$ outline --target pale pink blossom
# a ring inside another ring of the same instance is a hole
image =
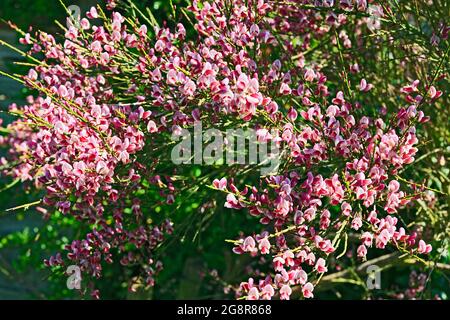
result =
[[[280,292],[280,299],[283,300],[289,300],[292,293],[292,289],[287,285],[283,285],[279,292]]]
[[[255,287],[251,287],[247,295],[247,300],[259,300],[259,292],[257,288]]]
[[[319,273],[323,273],[327,272],[328,269],[327,269],[325,260],[323,258],[319,258],[317,261],[315,266],[315,270]]]
[[[312,283],[308,282],[302,288],[302,293],[305,298],[312,298],[314,297],[313,293],[314,289],[314,285],[313,287]]]
[[[431,252],[432,250],[432,246],[430,244],[426,244],[423,240],[420,240],[418,246],[417,252],[420,254],[427,254]]]

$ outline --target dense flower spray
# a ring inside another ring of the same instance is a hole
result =
[[[393,247],[411,255],[426,255],[433,249],[414,233],[409,233],[398,217],[399,210],[421,196],[423,188],[401,177],[402,169],[414,162],[419,142],[415,126],[430,120],[423,111],[443,94],[430,82],[402,83],[396,89],[398,107],[388,113],[382,105],[378,114],[367,114],[364,98],[378,88],[365,77],[364,66],[354,61],[343,61],[342,51],[364,45],[365,35],[373,35],[393,12],[374,1],[273,1],[267,0],[195,1],[188,7],[197,37],[195,42],[186,39],[186,26],[179,23],[170,28],[142,24],[115,11],[107,12],[93,7],[80,21],[64,30],[64,39],[59,40],[47,33],[24,34],[21,42],[31,46],[30,54],[42,57],[23,79],[25,84],[39,93],[24,106],[11,105],[10,112],[20,117],[7,127],[9,134],[0,140],[10,151],[2,161],[5,174],[32,183],[45,191],[42,211],[52,208],[92,226],[92,232],[66,246],[67,255],[58,254],[45,262],[50,266],[77,263],[85,274],[101,277],[103,262],[110,263],[114,252],[121,254],[122,265],[140,265],[147,284],[152,285],[163,264],[153,258],[153,251],[173,229],[171,221],[152,222],[140,206],[148,206],[140,191],[154,188],[170,205],[186,185],[158,169],[163,160],[156,148],[168,143],[170,135],[201,120],[204,127],[220,126],[225,120],[258,130],[259,139],[276,143],[283,151],[278,174],[260,178],[257,184],[251,185],[217,171],[209,182],[213,189],[226,193],[225,207],[246,212],[260,219],[254,233],[232,241],[235,253],[264,257],[272,266],[258,281],[252,278],[238,286],[237,295],[249,299],[288,299],[295,291],[305,298],[314,298],[314,289],[327,271],[330,258],[345,253],[349,231],[358,234],[357,256],[364,261],[369,250]],[[319,51],[316,44],[329,38],[336,53]],[[330,68],[335,61],[331,57],[339,57],[343,70]],[[439,37],[447,41],[448,27],[444,26]],[[115,10],[117,1],[108,1],[108,9]],[[354,44],[348,30],[358,35]]]

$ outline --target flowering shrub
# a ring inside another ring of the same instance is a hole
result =
[[[9,112],[19,118],[4,128],[7,133],[1,141],[9,153],[2,159],[3,173],[45,192],[37,208],[47,219],[55,211],[72,216],[91,230],[66,245],[64,253],[57,253],[44,262],[52,268],[74,264],[79,265],[85,277],[100,278],[106,265],[118,259],[123,266],[139,267],[139,278],[150,287],[164,264],[156,258],[159,246],[177,229],[176,216],[154,215],[152,202],[176,206],[177,201],[189,201],[189,193],[199,185],[186,174],[191,167],[170,163],[172,137],[200,122],[204,128],[248,128],[256,130],[258,142],[271,142],[280,149],[280,165],[276,174],[260,177],[257,165],[212,165],[200,184],[223,194],[220,206],[254,216],[251,234],[230,235],[233,253],[252,256],[255,261],[248,279],[235,288],[236,297],[251,299],[289,299],[293,294],[312,299],[323,278],[348,251],[350,242],[355,244],[358,261],[365,261],[371,251],[393,249],[424,263],[433,248],[425,236],[403,220],[402,211],[440,192],[420,181],[413,181],[404,173],[415,163],[422,141],[418,131],[430,121],[429,110],[447,104],[448,32],[450,28],[437,12],[422,17],[417,4],[364,0],[284,1],[261,0],[194,1],[182,11],[187,24],[176,23],[176,19],[160,27],[154,16],[142,13],[134,4],[108,0],[106,11],[100,6],[91,8],[79,21],[69,21],[62,38],[41,31],[22,34],[21,43],[31,47],[26,54],[32,66],[25,77],[12,76],[35,92],[24,106],[11,105]],[[217,204],[205,193],[200,212]],[[140,17],[129,15],[129,8],[138,10]],[[93,287],[91,294],[98,299],[100,293]],[[195,36],[186,34],[193,27]]]

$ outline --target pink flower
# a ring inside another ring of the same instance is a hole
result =
[[[289,120],[293,122],[297,119],[298,114],[296,110],[294,109],[296,108],[291,107],[288,113],[288,115],[287,115]]]
[[[328,269],[327,269],[325,260],[323,258],[319,258],[317,261],[315,266],[315,270],[319,273],[323,273],[327,272]]]
[[[129,153],[125,151],[121,151],[120,153],[119,151],[119,154],[117,158],[118,160],[125,164],[129,162],[130,160]]]
[[[394,233],[394,239],[398,241],[406,242],[409,237],[409,235],[407,235],[404,228],[402,227],[400,227],[400,229]]]
[[[83,30],[88,30],[90,28],[90,24],[88,19],[84,18],[82,20],[81,18],[80,25]]]
[[[327,239],[329,240],[325,240],[320,243],[320,248],[324,253],[329,254],[334,252],[335,250],[331,242],[331,240]]]
[[[282,83],[280,87],[280,94],[284,95],[288,95],[291,94],[292,91],[288,84],[284,83]]]
[[[429,95],[431,99],[436,99],[440,97],[441,95],[442,97],[443,92],[441,91],[435,90],[437,89],[433,86],[430,86],[429,90],[428,91],[428,95]]]
[[[365,258],[367,254],[367,249],[365,245],[363,244],[361,244],[357,249],[357,256],[361,258]]]
[[[283,253],[283,258],[285,262],[285,265],[289,266],[293,266],[294,265],[294,261],[293,258],[295,257],[292,251],[288,250]]]
[[[356,3],[358,11],[365,11],[367,8],[367,0],[356,0]]]
[[[272,136],[270,133],[267,129],[258,129],[256,132],[256,134],[258,142],[267,142],[274,138]]]
[[[147,124],[147,131],[150,133],[154,133],[158,131],[158,129],[155,122],[153,120],[149,120]]]
[[[104,52],[100,54],[100,63],[104,65],[108,63],[110,59],[110,57],[108,53],[106,52]]]
[[[275,271],[279,271],[284,270],[284,268],[285,260],[280,256],[278,256],[274,258],[273,261]]]
[[[403,93],[407,93],[407,94],[418,91],[417,87],[419,83],[419,80],[416,80],[410,85],[402,87],[400,91]]]
[[[98,14],[96,9],[95,7],[91,7],[89,11],[89,12],[86,13],[86,16],[90,19],[96,19],[98,18]]]
[[[259,300],[259,293],[257,288],[255,287],[251,287],[247,295],[247,300]]]
[[[312,69],[308,68],[307,68],[304,75],[305,81],[311,82],[316,78],[316,74],[315,73]]]
[[[32,44],[31,37],[32,36],[28,33],[26,33],[23,38],[20,38],[19,41],[21,44],[28,45]]]
[[[341,206],[342,214],[346,216],[349,216],[352,211],[352,209],[351,205],[346,202],[343,202]]]
[[[109,172],[109,170],[106,163],[103,161],[99,161],[97,164],[96,168],[96,172],[102,175],[107,175]]]
[[[61,168],[63,173],[65,174],[69,174],[71,173],[73,169],[71,165],[68,163],[64,161],[63,163],[62,161]]]
[[[315,256],[311,251],[306,257],[305,261],[310,265],[311,265],[311,266],[315,264],[316,258]]]
[[[313,293],[314,287],[312,284],[313,283],[307,282],[302,288],[302,292],[304,297],[307,298],[312,298],[314,297]]]
[[[429,254],[432,250],[432,246],[430,244],[426,244],[423,240],[420,240],[419,243],[417,251],[420,254]]]
[[[262,289],[260,293],[260,298],[264,300],[271,300],[275,293],[274,289],[271,284],[266,284]]]
[[[278,110],[278,104],[274,101],[272,101],[265,106],[264,107],[266,111],[270,114],[275,114]]]
[[[93,52],[97,52],[98,53],[102,51],[102,46],[100,42],[100,41],[97,40],[95,41],[91,44],[91,49]]]
[[[331,215],[329,211],[330,210],[325,209],[322,213],[320,219],[320,227],[322,230],[326,230],[329,226],[331,222],[331,218],[330,220]]]
[[[176,71],[174,69],[170,69],[167,74],[167,83],[170,85],[175,85],[177,83],[178,79],[178,75]]]
[[[388,185],[389,192],[397,192],[399,190],[400,186],[399,182],[395,180],[391,180],[393,181],[390,181],[389,186]]]
[[[289,300],[290,298],[291,292],[292,294],[292,289],[287,285],[283,285],[279,292],[280,292],[280,299],[283,300]]]
[[[360,83],[359,88],[360,91],[367,92],[372,89],[373,85],[372,84],[368,84],[366,80],[364,79],[362,79]]]
[[[141,26],[138,31],[138,32],[141,37],[145,37],[147,34],[148,30],[146,25],[144,24],[145,25],[141,25]]]
[[[312,221],[315,218],[316,214],[316,209],[313,207],[311,207],[307,209],[304,211],[303,217],[308,221]]]
[[[195,92],[196,88],[196,84],[191,80],[187,80],[189,81],[184,85],[182,92],[187,96],[193,96]]]
[[[33,69],[30,69],[28,73],[28,78],[33,81],[37,80],[38,76],[37,72]]]
[[[225,178],[223,178],[219,180],[217,179],[216,178],[213,182],[213,186],[217,189],[221,190],[225,190],[227,186],[227,179]]]
[[[371,247],[372,245],[373,237],[371,233],[369,232],[364,232],[361,237],[362,241],[363,239],[363,244],[368,247]]]
[[[61,85],[60,85],[58,89],[58,92],[60,96],[64,98],[68,97],[69,93],[68,95],[68,91],[66,87],[67,86]]]
[[[184,39],[186,35],[186,31],[184,26],[182,25],[184,24],[178,23],[176,29],[177,30],[176,33],[178,38]]]
[[[380,234],[376,236],[376,247],[380,249],[383,249],[389,241],[391,237],[387,229],[383,229],[380,233]]]
[[[258,247],[262,255],[263,254],[269,254],[271,246],[271,245],[267,237],[265,237],[260,240],[259,239],[259,243]]]
[[[248,236],[244,241],[242,247],[245,253],[246,252],[253,252],[255,249],[256,244],[254,239],[253,238],[253,237]]]
[[[362,226],[362,222],[361,217],[357,216],[356,215],[352,221],[351,226],[354,230],[359,230]]]
[[[258,25],[257,24],[253,24],[250,28],[250,34],[255,37],[256,36],[258,35],[260,30]]]
[[[231,208],[238,209],[241,207],[238,201],[234,195],[235,194],[228,194],[226,200],[227,198],[227,201],[224,206],[227,208]]]
[[[164,42],[163,40],[159,40],[156,42],[154,47],[157,52],[162,52],[165,48],[166,47]]]
[[[303,270],[301,269],[297,269],[296,271],[295,269],[294,277],[293,279],[295,284],[299,284],[304,285],[307,281],[308,277],[307,273]]]

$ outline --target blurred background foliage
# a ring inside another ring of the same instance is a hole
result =
[[[127,291],[128,282],[135,274],[132,268],[123,269],[116,259],[114,263],[104,268],[104,276],[96,285],[103,299],[203,299],[234,298],[229,286],[245,279],[251,268],[259,269],[259,265],[251,265],[248,257],[234,255],[225,239],[235,238],[242,232],[246,234],[253,232],[258,220],[242,212],[223,209],[223,195],[213,193],[210,189],[199,188],[178,199],[174,206],[160,205],[157,192],[145,194],[148,203],[157,203],[146,211],[161,217],[170,216],[175,223],[175,234],[169,237],[157,251],[158,256],[164,263],[164,269],[158,276],[155,287],[148,290],[136,283],[133,292]],[[78,293],[67,289],[64,270],[50,270],[43,265],[43,260],[61,250],[70,240],[78,238],[89,231],[70,216],[64,216],[58,212],[54,213],[46,220],[32,208],[23,208],[12,211],[5,210],[40,200],[40,194],[17,183],[12,186],[12,181],[2,178],[0,182],[0,268],[0,299],[71,299],[82,298]],[[429,187],[439,190],[443,194],[430,194],[430,202],[419,201],[419,205],[408,207],[404,210],[405,221],[416,221],[420,231],[434,238],[432,260],[443,265],[450,264],[448,242],[450,232],[448,214],[450,184],[448,163],[450,154],[449,99],[447,94],[435,108],[425,112],[432,118],[432,123],[419,128],[422,143],[416,162],[405,171],[402,175],[413,181],[418,181]],[[325,299],[422,298],[447,298],[450,293],[449,270],[425,266],[418,263],[398,264],[395,259],[385,265],[382,275],[382,290],[367,290],[365,283],[366,276],[357,270],[358,263],[352,255],[357,247],[348,246],[349,251],[345,258],[332,264],[334,271],[349,270],[349,276],[337,283],[331,282],[317,289],[316,297]],[[44,0],[0,0],[0,19],[12,21],[25,31],[30,25],[49,32],[56,31],[54,20],[65,22],[65,12],[58,3]],[[380,76],[380,66],[384,71],[384,76],[376,79],[367,78],[379,90],[393,90],[403,83],[405,75],[398,75],[395,59],[389,59],[391,53],[375,51],[374,57],[362,57],[361,63],[374,58],[373,66],[365,66],[365,72]],[[179,12],[179,7],[187,5],[184,0],[138,1],[137,6],[144,11],[147,6],[161,25],[170,20],[172,24],[182,22],[189,26],[184,15]],[[23,103],[29,91],[1,76],[0,81],[0,107],[3,112],[11,102]],[[0,69],[20,73],[24,70],[12,62],[21,59],[8,49],[0,46]],[[374,91],[371,103],[366,106],[375,114],[383,102],[392,110],[398,107],[398,101],[382,101],[382,91]],[[208,173],[208,167],[192,167],[183,168],[181,173],[194,181],[203,179]],[[0,39],[18,46],[17,37],[8,27],[5,22],[0,25]],[[414,273],[426,276],[425,289],[413,294],[409,290],[415,286]],[[415,42],[420,35],[408,33],[408,30],[400,30],[396,38],[401,42]],[[80,6],[84,12],[97,1],[66,1],[66,5],[75,4]],[[447,79],[441,79],[437,86],[446,93],[450,92]],[[386,253],[373,249],[369,259]],[[118,9],[136,15],[134,9],[125,6]],[[410,79],[421,78],[416,70],[411,70]],[[434,16],[424,12],[424,25]],[[195,38],[194,28],[188,28],[188,37]],[[341,67],[333,62],[327,67],[331,70]],[[448,76],[448,59],[443,67]],[[424,27],[423,39],[430,39]],[[386,83],[386,79],[391,79],[394,83]],[[338,83],[332,77],[330,82]],[[406,48],[409,43],[401,43]]]

